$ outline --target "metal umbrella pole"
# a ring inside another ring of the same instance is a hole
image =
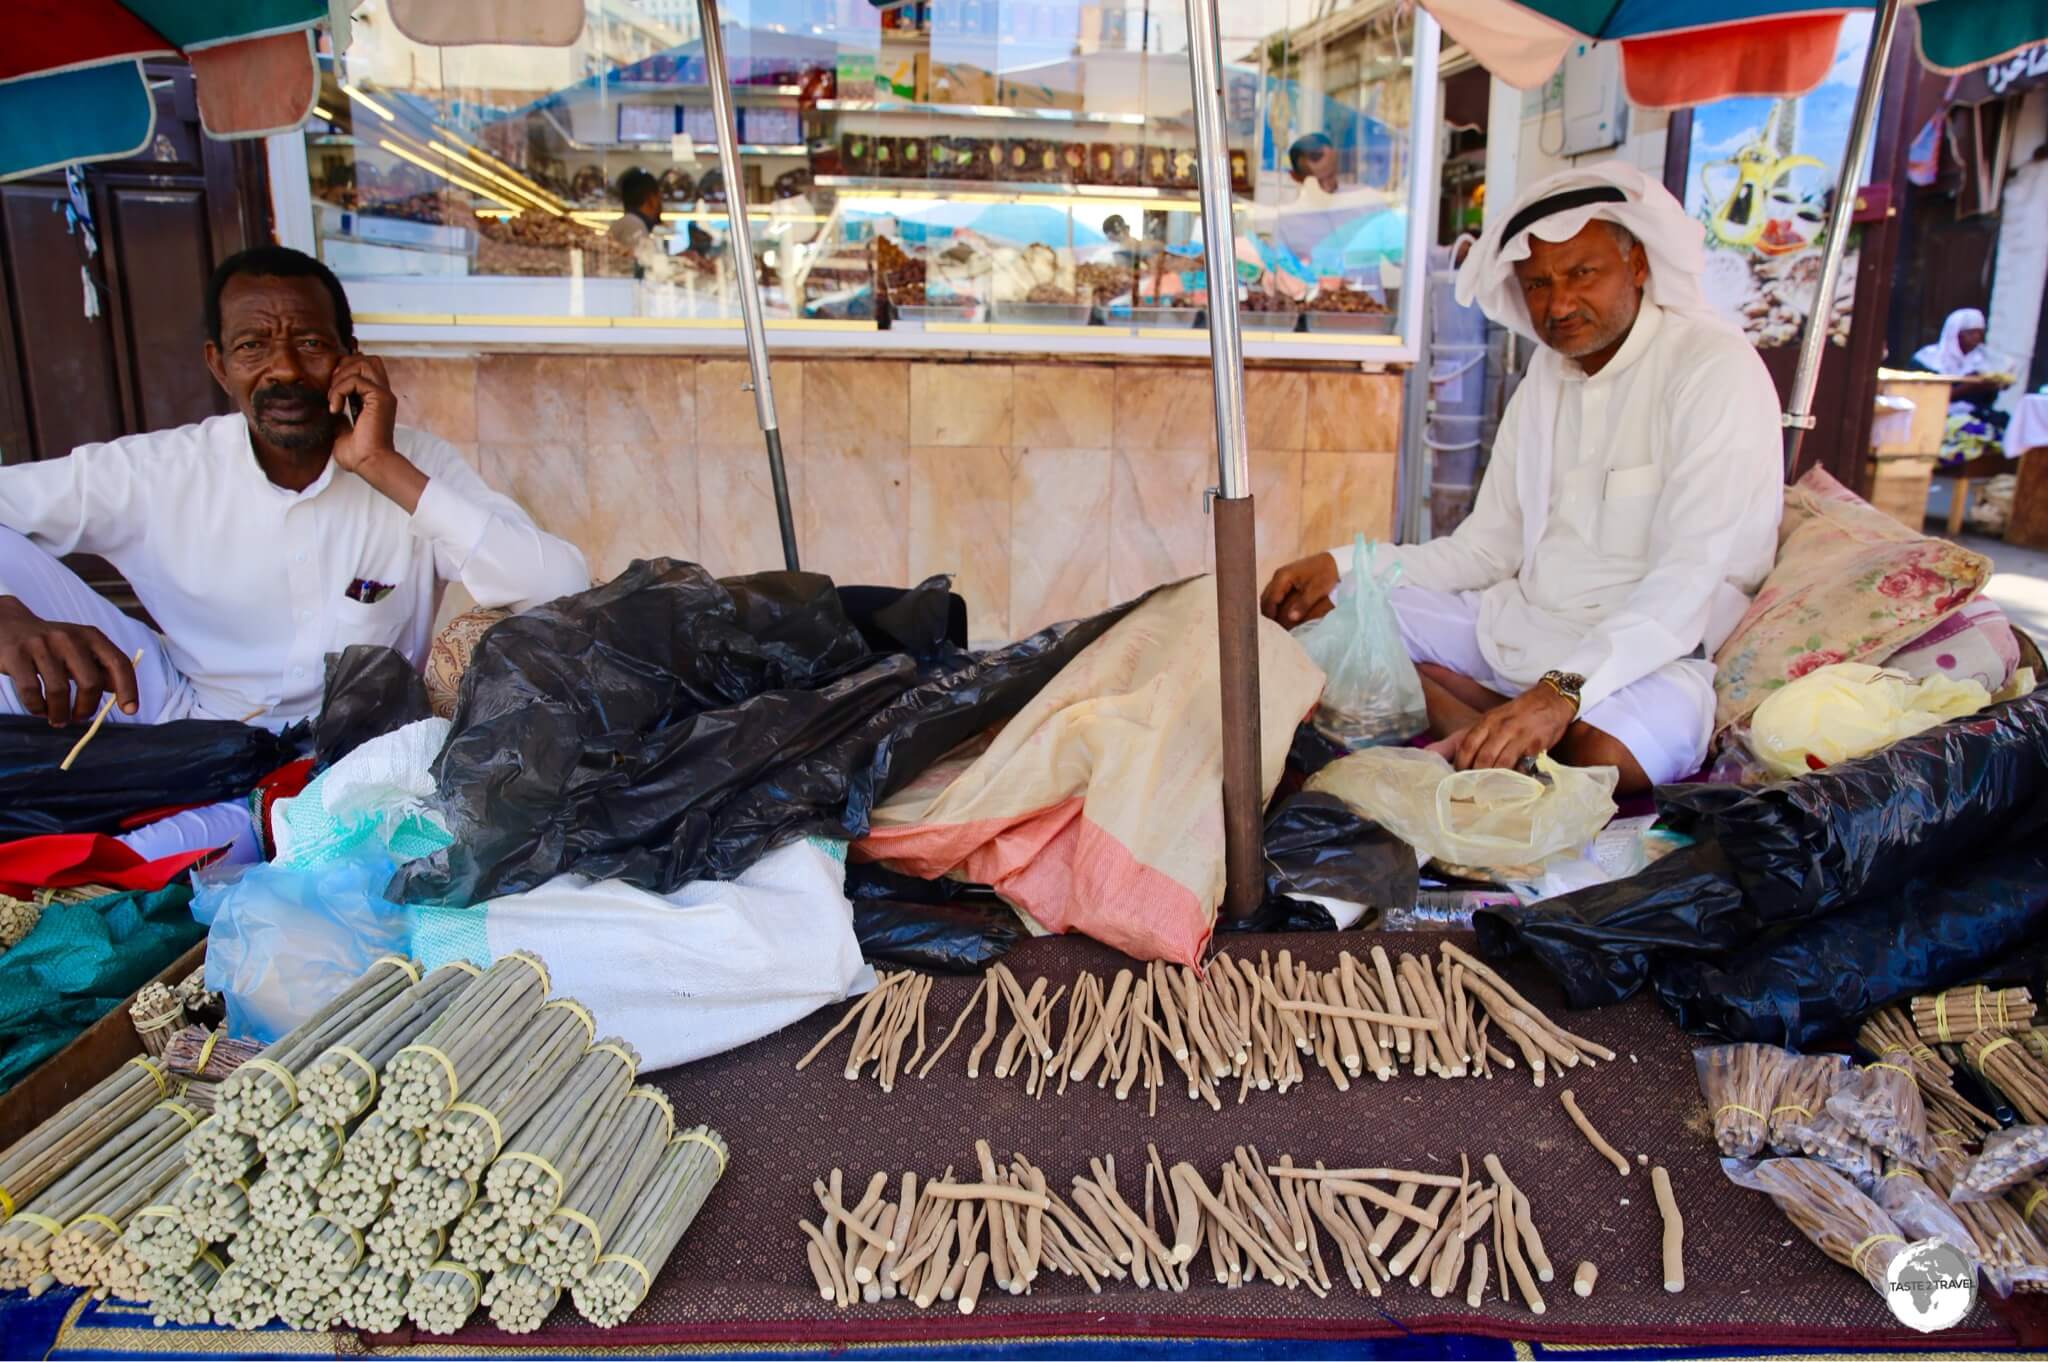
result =
[[[757,267],[754,259],[744,182],[741,176],[735,115],[716,0],[698,0],[706,71],[717,130],[719,160],[725,187],[729,225],[729,254],[735,266],[750,373],[750,386],[766,447],[785,565],[791,572],[799,569],[799,554],[775,404]]]
[[[1802,335],[1797,365],[1782,420],[1785,427],[1785,472],[1788,479],[1796,468],[1804,435],[1817,424],[1812,407],[1822,361],[1829,336],[1838,282],[1863,166],[1870,153],[1882,83],[1901,8],[1901,0],[1880,0],[1854,107],[1849,140],[1844,155],[1826,229],[1827,235],[1814,304]]]
[[[1219,634],[1226,869],[1225,916],[1247,918],[1262,904],[1264,886],[1256,542],[1244,399],[1242,351],[1236,293],[1235,244],[1221,74],[1222,66],[1215,0],[1186,0],[1208,290],[1208,323],[1220,483],[1212,490]]]

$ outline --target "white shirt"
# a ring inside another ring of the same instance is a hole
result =
[[[1509,404],[1471,516],[1446,538],[1390,550],[1382,560],[1400,564],[1403,582],[1441,591],[1482,592],[1478,631],[1481,653],[1501,677],[1526,689],[1552,668],[1585,676],[1582,709],[1702,647],[1710,657],[1731,632],[1774,563],[1783,492],[1779,402],[1771,378],[1753,348],[1738,334],[1666,312],[1646,299],[1627,340],[1596,376],[1545,348]],[[1547,449],[1520,449],[1529,413],[1556,406]],[[1541,531],[1526,543],[1523,506],[1541,496]],[[1539,492],[1531,480],[1546,462],[1549,476]],[[1349,546],[1332,551],[1348,573]]]
[[[0,468],[0,522],[52,554],[89,553],[104,556],[121,571],[161,630],[172,665],[191,683],[191,693],[164,715],[291,722],[319,711],[326,655],[358,643],[390,646],[421,667],[444,585],[460,579],[480,605],[520,609],[589,587],[588,567],[575,547],[538,529],[518,504],[488,488],[451,445],[425,432],[399,427],[394,444],[429,480],[413,515],[332,461],[303,493],[272,484],[256,460],[243,417],[237,413],[174,429],[81,446],[68,457]],[[391,588],[387,593],[368,588],[349,593],[359,579]]]

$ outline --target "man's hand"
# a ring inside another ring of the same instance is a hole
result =
[[[338,414],[348,412],[352,396],[361,399],[362,407],[352,424],[336,436],[331,456],[339,467],[358,476],[409,513],[414,511],[428,479],[395,446],[397,401],[381,358],[355,353],[344,358],[336,368],[328,392],[330,410]]]
[[[106,690],[111,687],[124,714],[137,712],[137,682],[132,662],[96,627],[41,620],[15,597],[0,597],[0,672],[10,680],[25,714],[45,716],[53,728],[92,718]]]
[[[1261,597],[1261,610],[1264,615],[1290,628],[1329,613],[1333,607],[1330,597],[1342,577],[1335,559],[1330,553],[1321,553],[1289,564],[1276,571]]]
[[[1459,770],[1515,767],[1521,760],[1549,752],[1561,742],[1578,712],[1578,706],[1549,686],[1540,683],[1519,696],[1484,713],[1479,720],[1458,737],[1452,761]]]

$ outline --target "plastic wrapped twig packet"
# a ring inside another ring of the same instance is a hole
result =
[[[1874,1186],[1882,1171],[1882,1156],[1870,1141],[1826,1108],[1828,1101],[1850,1074],[1845,1064],[1827,1075],[1818,1094],[1803,1094],[1797,1105],[1816,1114],[1789,1118],[1781,1130],[1791,1152],[1818,1160],[1846,1176],[1852,1183],[1866,1190]]]
[[[1989,1282],[2003,1295],[2010,1289],[2005,1283],[2035,1287],[2048,1283],[2048,1247],[2029,1225],[2022,1206],[2014,1206],[2007,1197],[1980,1201],[1960,1201],[1956,1196],[1956,1185],[1969,1160],[1961,1150],[1945,1144],[1940,1147],[1935,1165],[1927,1172],[1928,1185],[1948,1199],[1958,1218],[1969,1228],[1977,1248],[1977,1257]]]
[[[2048,1168],[2048,1126],[2023,1124],[1986,1136],[1980,1151],[1956,1178],[1954,1196],[1960,1202],[1982,1201],[1995,1197],[2027,1181]]]
[[[1991,1283],[2001,1296],[2010,1295],[2010,1282],[1983,1262],[1972,1232],[1945,1197],[1928,1183],[1919,1168],[1894,1160],[1889,1163],[1874,1192],[1874,1199],[1905,1235],[1913,1240],[1939,1239],[1958,1250]]]
[[[1769,1195],[1794,1226],[1831,1258],[1860,1273],[1882,1296],[1887,1290],[1887,1270],[1891,1261],[1909,1242],[1891,1218],[1876,1203],[1835,1170],[1811,1159],[1773,1158],[1750,1165],[1736,1160],[1723,1160],[1723,1170],[1736,1185]]]
[[[1698,1048],[1693,1052],[1701,1091],[1710,1111],[1716,1143],[1724,1157],[1751,1159],[1763,1151],[1769,1128],[1769,1117],[1788,1062],[1796,1057],[1777,1047],[1757,1044],[1738,1044]]]
[[[1929,1135],[1925,1105],[1911,1067],[1911,1057],[1903,1050],[1885,1052],[1878,1061],[1858,1068],[1841,1077],[1826,1103],[1827,1113],[1895,1159],[1923,1168],[1932,1165],[1935,1146]]]
[[[1782,1156],[1795,1156],[1804,1152],[1793,1133],[1794,1128],[1821,1115],[1837,1078],[1849,1062],[1846,1056],[1836,1054],[1790,1055],[1784,1067],[1778,1092],[1768,1112],[1768,1142],[1773,1152]]]

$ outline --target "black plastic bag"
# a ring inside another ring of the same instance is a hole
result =
[[[1014,914],[997,904],[976,907],[893,902],[865,897],[854,902],[854,929],[863,957],[871,963],[884,963],[939,973],[968,974],[980,972],[1008,952],[1024,934]]]
[[[125,818],[144,811],[237,798],[251,791],[263,777],[296,758],[303,727],[281,735],[237,722],[189,719],[155,725],[107,723],[83,749],[69,771],[59,771],[60,763],[86,730],[80,725],[54,729],[43,719],[0,715],[0,839],[55,833],[116,833]]]
[[[1001,899],[991,887],[949,878],[923,879],[892,870],[876,862],[848,859],[845,889],[847,897],[857,903],[862,900],[882,900],[901,904],[950,905],[961,903],[1002,903]]]
[[[1675,850],[1637,875],[1534,903],[1477,910],[1472,921],[1484,955],[1498,959],[1526,951],[1562,985],[1569,1007],[1602,1007],[1630,996],[1644,985],[1657,958],[1719,954],[1754,936],[1756,925],[1723,855],[1710,843]]]
[[[1339,798],[1325,793],[1300,793],[1279,801],[1267,815],[1264,832],[1267,897],[1311,895],[1357,903],[1378,910],[1414,906],[1419,889],[1419,869],[1413,850],[1397,836],[1355,812]]]
[[[384,646],[357,644],[327,655],[322,708],[313,726],[316,763],[323,770],[369,740],[431,716],[431,708],[422,677],[402,654]]]
[[[1911,736],[1877,752],[1738,797],[1722,786],[1666,786],[1656,792],[1665,822],[1700,839],[1719,842],[1756,917],[1766,927],[1813,917],[1990,847],[2002,846],[2040,827],[2048,795],[2048,690]]]
[[[1655,991],[1687,1030],[1802,1049],[1823,1041],[1845,1040],[1868,1012],[1918,993],[1936,991],[2003,970],[2013,954],[2035,944],[2048,924],[2048,848],[2034,846],[1970,858],[1826,917],[1778,931],[1724,961],[1692,959],[1668,961],[1658,969]]]
[[[461,906],[534,887],[567,870],[595,879],[615,877],[664,894],[690,879],[730,879],[780,845],[807,834],[847,839],[864,834],[873,806],[968,738],[1013,716],[1069,661],[1130,608],[1050,628],[1003,649],[971,656],[934,641],[930,661],[872,651],[827,577],[772,572],[721,583],[699,567],[664,559],[637,563],[612,582],[505,620],[484,637],[464,677],[451,736],[435,766],[438,793],[456,845],[403,868],[392,883],[393,901]],[[946,578],[933,578],[884,616],[896,637],[931,633],[950,611]]]

